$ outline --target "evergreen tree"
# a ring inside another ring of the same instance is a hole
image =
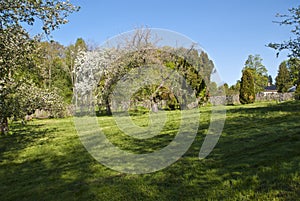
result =
[[[278,74],[275,80],[276,80],[276,87],[278,91],[279,92],[283,93],[288,91],[288,89],[292,86],[290,73],[287,67],[287,62],[285,61],[281,63],[279,67]]]
[[[252,73],[253,72],[249,69],[245,69],[244,71],[243,69],[243,74],[241,80],[240,93],[239,97],[242,104],[246,104],[253,103],[255,100],[255,96],[254,79]]]

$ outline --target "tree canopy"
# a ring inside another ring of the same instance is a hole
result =
[[[117,82],[124,77],[127,73],[133,69],[139,69],[142,71],[144,67],[151,66],[156,66],[159,68],[168,68],[179,73],[186,81],[181,87],[183,90],[187,88],[186,84],[191,87],[200,101],[205,99],[211,89],[210,84],[210,76],[214,69],[214,65],[207,55],[204,51],[198,52],[193,46],[189,49],[181,47],[177,48],[164,46],[162,47],[156,46],[155,41],[150,38],[153,37],[147,28],[142,30],[136,30],[134,34],[122,41],[118,41],[117,47],[111,48],[100,48],[89,52],[83,51],[76,60],[75,67],[77,73],[76,78],[77,82],[75,84],[77,100],[81,100],[85,102],[90,99],[89,91],[92,87],[95,79],[95,73],[98,68],[98,75],[99,81],[97,84],[97,92],[96,96],[99,107],[105,106],[108,114],[111,114],[111,95]],[[157,73],[157,77],[161,78],[161,83],[157,85],[146,86],[134,94],[131,103],[138,104],[149,102],[149,107],[153,108],[157,108],[157,104],[162,101],[166,101],[169,108],[174,109],[178,107],[185,108],[185,101],[188,97],[179,100],[176,95],[172,93],[171,87],[166,85],[166,80],[168,77],[163,78],[161,74]],[[83,95],[87,98],[77,98]],[[153,75],[158,72],[152,71]],[[86,103],[78,103],[84,105]]]
[[[0,3],[0,106],[0,132],[2,133],[8,130],[8,117],[17,117],[27,108],[18,108],[18,110],[12,109],[9,104],[15,100],[16,96],[24,82],[30,83],[33,79],[32,74],[26,72],[33,72],[36,68],[36,59],[39,58],[39,52],[37,48],[37,38],[30,38],[29,34],[22,26],[26,24],[30,26],[34,25],[37,20],[42,21],[42,33],[49,34],[61,25],[67,23],[67,16],[71,13],[77,11],[80,9],[67,1],[53,0],[30,1],[18,0],[14,1],[8,0],[2,0]],[[22,97],[18,96],[19,99]]]
[[[275,22],[279,24],[279,25],[283,25],[290,26],[292,27],[291,34],[292,32],[292,37],[287,40],[280,43],[269,43],[268,46],[278,51],[277,56],[281,50],[286,50],[290,51],[289,56],[289,57],[294,58],[300,58],[300,8],[300,4],[298,7],[290,8],[289,10],[289,14],[279,14],[275,15],[283,20]]]
[[[285,61],[281,63],[279,67],[278,74],[275,80],[276,80],[276,87],[278,91],[279,92],[284,93],[282,92],[287,92],[288,90],[292,85],[291,76],[289,71],[287,67],[287,61]]]
[[[251,71],[254,81],[255,93],[260,93],[258,92],[264,91],[264,89],[268,84],[268,76],[266,67],[262,64],[262,58],[259,56],[261,55],[249,55],[247,61],[246,59],[245,65],[243,71],[246,69],[248,69]]]

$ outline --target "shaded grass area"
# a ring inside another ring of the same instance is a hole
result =
[[[243,106],[228,106],[226,121],[222,136],[212,153],[206,159],[198,160],[199,151],[209,125],[210,108],[202,108],[199,130],[195,141],[183,157],[175,163],[163,170],[153,173],[141,175],[133,175],[116,172],[100,164],[92,158],[82,145],[76,133],[72,118],[43,120],[34,120],[24,127],[17,124],[12,125],[12,135],[0,136],[0,200],[300,200],[300,102],[286,102],[281,104],[271,103],[262,103]],[[112,117],[98,117],[99,122],[110,140],[116,145],[123,149],[138,153],[143,153],[159,149],[166,145],[175,135],[178,129],[179,117],[178,111],[168,112],[168,120],[161,134],[149,140],[137,140],[127,136],[118,129]],[[147,114],[133,115],[133,121],[142,126],[147,126]]]

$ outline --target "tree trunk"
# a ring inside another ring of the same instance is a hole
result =
[[[4,134],[4,133],[8,132],[9,128],[8,127],[8,121],[7,117],[1,117],[0,120],[0,134]]]
[[[107,99],[105,100],[106,108],[106,114],[108,115],[112,115],[111,108],[110,107],[109,100]]]
[[[154,102],[152,106],[152,112],[157,113],[158,111],[158,104]]]
[[[156,101],[155,102],[155,98],[152,98],[151,103],[151,111],[155,113],[159,112],[158,111],[158,105]]]

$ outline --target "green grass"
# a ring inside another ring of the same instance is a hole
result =
[[[11,127],[11,134],[0,137],[0,200],[145,200],[300,200],[300,102],[286,102],[281,104],[271,103],[262,103],[243,106],[228,106],[225,126],[221,137],[217,145],[211,154],[203,160],[198,159],[199,151],[209,125],[210,108],[201,108],[201,119],[198,134],[193,144],[180,160],[163,170],[149,174],[135,175],[120,173],[110,169],[98,163],[85,149],[77,136],[72,118],[60,119],[35,120],[29,123],[24,127],[15,123]],[[138,153],[150,152],[163,147],[173,138],[178,128],[179,116],[178,110],[167,114],[168,120],[161,134],[149,140],[138,140],[127,136],[118,130],[112,117],[98,117],[99,122],[103,126],[108,138],[115,144],[123,149]],[[134,115],[132,120],[141,126],[148,126],[147,113]]]

